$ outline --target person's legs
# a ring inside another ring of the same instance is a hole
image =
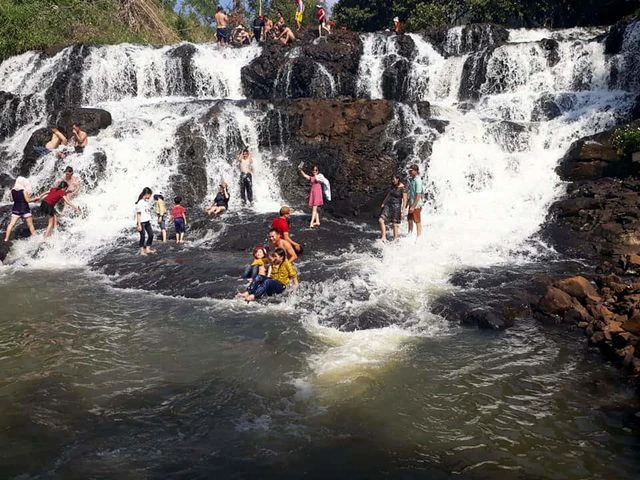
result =
[[[240,179],[240,192],[241,198],[243,205],[246,204],[246,199],[245,180],[245,174],[241,174]]]
[[[166,229],[162,229],[161,231],[162,241],[164,243],[168,242],[167,241],[167,234]]]
[[[410,235],[413,231],[413,219],[412,214],[410,214],[407,216],[408,228],[408,232]]]
[[[394,223],[392,224],[393,234],[393,239],[394,241],[398,240],[399,228],[399,224]]]
[[[141,229],[139,233],[140,237],[139,243],[140,251],[140,255],[146,255],[145,246],[145,238],[146,232],[143,224]]]
[[[36,234],[35,228],[33,222],[33,218],[30,216],[25,219],[24,219],[30,232],[30,236],[32,236]]]
[[[53,230],[55,227],[55,222],[56,218],[55,215],[49,216],[47,228],[45,232],[44,238],[46,239],[51,235]]]
[[[384,218],[381,216],[378,221],[379,221],[379,224],[381,236],[380,235],[381,240],[386,241],[386,227]]]
[[[4,239],[4,242],[7,242],[9,240],[12,230],[16,224],[19,217],[15,215],[12,215],[11,218],[9,225],[7,227]]]
[[[317,206],[312,206],[311,218],[310,223],[310,227],[313,227],[315,224],[315,217],[317,210]]]
[[[146,246],[146,250],[147,254],[152,252],[151,246],[153,241],[154,235],[153,230],[151,226],[151,222],[144,222],[143,227],[144,231],[145,229],[147,234]]]
[[[421,209],[415,209],[413,215],[413,219],[416,225],[417,238],[418,237],[420,237],[422,233],[421,214]]]
[[[286,287],[280,281],[272,279],[267,279],[265,282],[265,292],[269,297],[274,295],[283,293]]]
[[[250,203],[253,203],[252,179],[252,174],[248,173],[245,178],[245,182],[247,198]]]

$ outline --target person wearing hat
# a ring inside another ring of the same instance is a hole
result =
[[[400,18],[396,16],[393,20],[394,28],[396,35],[400,35],[402,32],[402,28],[401,23],[399,19]]]
[[[420,237],[422,233],[421,214],[421,210],[424,203],[422,196],[422,181],[419,175],[419,167],[416,163],[409,166],[408,198],[408,213],[407,217],[408,221],[408,232],[412,234],[414,222],[416,225],[417,237]]]
[[[249,35],[244,29],[244,25],[237,25],[234,29],[232,36],[232,43],[236,45],[240,45],[249,44],[251,40]]]
[[[275,230],[280,234],[283,239],[287,241],[292,245],[294,249],[297,254],[301,254],[303,251],[303,247],[298,243],[292,240],[289,233],[290,227],[290,216],[293,210],[287,206],[282,206],[279,212],[279,216],[272,220],[271,228]]]

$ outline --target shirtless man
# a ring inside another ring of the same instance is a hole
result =
[[[216,26],[216,31],[217,43],[218,47],[228,43],[228,31],[227,27],[228,23],[228,16],[224,12],[223,7],[218,7],[217,12],[215,16]]]
[[[72,131],[75,143],[75,153],[82,153],[84,150],[88,143],[88,137],[87,133],[83,131],[78,123],[74,123],[72,127]]]
[[[279,232],[275,229],[271,229],[268,234],[268,239],[273,250],[277,248],[281,248],[286,252],[287,261],[294,262],[299,258],[290,242],[282,238]]]
[[[238,158],[238,162],[240,171],[240,192],[243,205],[246,205],[247,200],[253,205],[252,179],[253,161],[251,154],[247,148],[244,149]]]
[[[64,181],[68,184],[67,195],[68,197],[72,197],[77,195],[80,191],[81,187],[81,181],[78,176],[75,176],[73,168],[71,166],[67,166],[64,171],[62,178],[56,180],[56,184],[58,184],[62,181]]]
[[[43,156],[54,151],[61,145],[68,145],[68,140],[61,131],[57,128],[52,128],[51,130],[52,134],[51,139],[46,143],[44,147],[34,147],[35,153],[39,156]],[[56,156],[59,160],[66,156],[66,153],[61,151],[56,152]]]
[[[289,219],[292,211],[290,207],[286,206],[282,206],[279,212],[279,216],[273,219],[272,223],[271,228],[277,231],[281,236],[285,240],[291,243],[294,249],[297,254],[301,254],[303,250],[302,246],[298,243],[293,240],[290,236],[289,229]]]

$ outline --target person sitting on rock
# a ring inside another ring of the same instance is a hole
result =
[[[233,31],[232,36],[232,44],[239,46],[247,44],[250,44],[251,40],[250,36],[244,29],[243,25],[237,25]]]
[[[46,143],[44,147],[34,147],[34,152],[39,156],[43,156],[55,151],[62,145],[68,145],[68,141],[66,137],[58,128],[54,127],[55,128],[51,128],[52,135],[50,140]],[[57,151],[55,156],[59,159],[63,159],[66,155],[66,152],[62,151]]]
[[[277,39],[279,41],[283,44],[286,45],[296,40],[296,38],[292,30],[289,28],[285,26],[282,30]]]
[[[88,137],[87,133],[81,130],[79,122],[72,125],[72,131],[74,139],[75,149],[75,153],[83,153],[84,149],[88,144]]]
[[[230,197],[228,190],[228,186],[226,182],[222,181],[219,187],[219,191],[214,199],[214,205],[209,208],[205,210],[208,215],[216,216],[228,210],[228,205]]]
[[[271,270],[269,276],[263,275],[259,275],[246,292],[239,294],[239,296],[248,302],[258,299],[266,295],[270,296],[283,293],[288,287],[291,282],[294,290],[298,287],[298,275],[296,270],[290,261],[286,259],[286,254],[283,249],[277,248],[269,257]]]
[[[299,258],[295,250],[290,242],[282,238],[282,237],[278,231],[272,228],[268,233],[268,239],[270,243],[271,250],[280,248],[286,252],[287,261],[294,262]]]

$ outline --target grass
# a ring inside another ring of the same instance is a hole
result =
[[[176,42],[182,40],[198,42],[211,41],[213,37],[212,30],[197,23],[195,19],[172,12],[153,0],[144,0],[145,5],[153,11],[167,29],[163,35],[152,25],[142,19],[132,25],[124,17],[121,7],[122,0],[12,0],[1,0],[0,5],[0,60],[30,50],[41,50],[56,46],[77,43],[113,44],[126,42],[159,44]]]

